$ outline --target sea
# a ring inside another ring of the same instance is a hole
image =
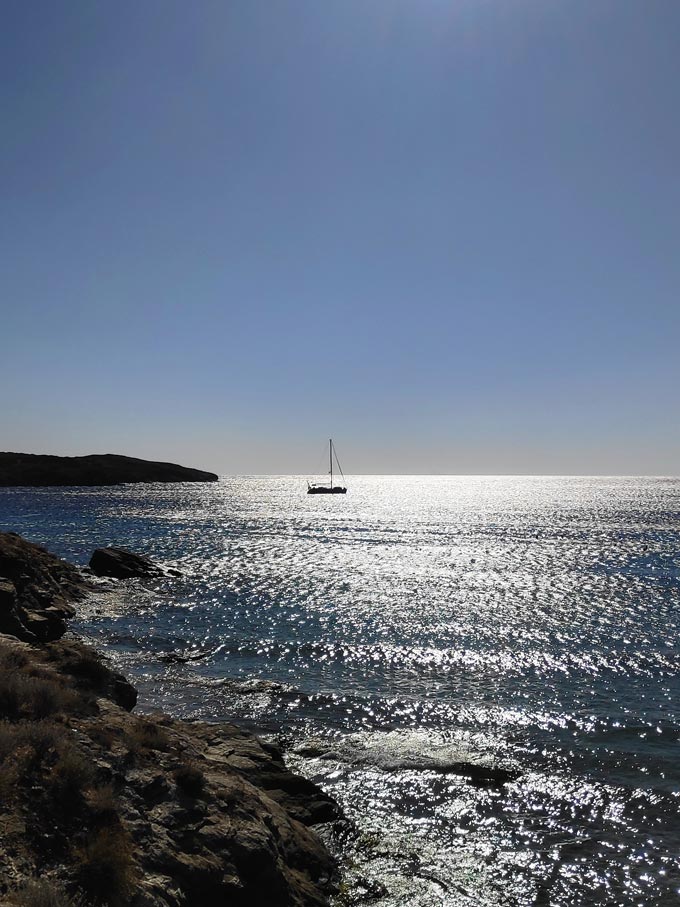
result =
[[[83,566],[95,547],[116,544],[143,553],[181,574],[156,581],[100,581],[99,591],[80,606],[73,631],[99,646],[140,690],[140,708],[165,710],[190,719],[233,720],[281,744],[291,765],[334,795],[348,821],[323,833],[342,860],[343,881],[335,902],[342,907],[502,907],[589,905],[668,905],[680,902],[680,479],[663,477],[347,476],[347,495],[308,497],[303,477],[283,476],[223,476],[217,484],[130,485],[110,488],[0,489],[0,524]],[[507,770],[507,783],[484,783],[484,771]]]

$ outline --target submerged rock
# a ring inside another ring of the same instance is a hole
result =
[[[163,572],[154,562],[144,555],[139,555],[122,548],[112,546],[104,548],[99,548],[95,550],[89,562],[90,568],[95,575],[122,579],[138,577],[149,578],[162,576]]]
[[[460,742],[434,743],[423,734],[411,732],[396,731],[372,735],[356,734],[339,741],[310,740],[295,748],[296,754],[309,758],[335,762],[349,766],[370,768],[391,773],[411,771],[431,772],[463,776],[473,784],[485,786],[502,786],[515,780],[521,775],[516,766],[499,763],[487,753],[479,752]]]

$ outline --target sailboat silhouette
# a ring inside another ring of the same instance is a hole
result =
[[[336,463],[344,484],[345,480],[333,443],[332,439],[329,439],[329,469],[330,481],[329,485],[322,483],[313,483],[307,482],[307,494],[345,494],[347,490],[346,484],[333,486],[333,464],[334,458]]]

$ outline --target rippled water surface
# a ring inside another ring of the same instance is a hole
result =
[[[648,478],[355,477],[346,497],[307,496],[299,477],[227,477],[215,485],[126,486],[112,489],[0,489],[2,527],[14,529],[83,565],[96,545],[118,543],[180,568],[185,576],[145,587],[120,583],[120,594],[104,593],[81,609],[78,629],[105,647],[139,686],[146,702],[187,716],[237,719],[283,738],[292,762],[339,797],[358,830],[338,844],[348,855],[346,904],[411,905],[582,905],[676,904],[680,899],[680,741],[678,625],[680,620],[680,479]],[[499,788],[470,783],[462,764],[514,768],[518,779]]]

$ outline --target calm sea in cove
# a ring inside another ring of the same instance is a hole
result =
[[[19,532],[83,566],[97,545],[119,544],[181,569],[183,577],[140,586],[137,582],[110,583],[81,608],[74,629],[100,646],[139,687],[143,706],[210,720],[230,718],[280,739],[292,764],[337,796],[355,826],[343,841],[330,841],[347,855],[345,904],[415,907],[450,905],[661,905],[680,903],[680,479],[655,478],[437,477],[349,476],[347,496],[306,496],[304,479],[292,476],[241,476],[206,485],[155,485],[94,489],[0,489],[1,527]],[[453,770],[460,762],[514,768],[520,776],[503,788],[476,786]]]

